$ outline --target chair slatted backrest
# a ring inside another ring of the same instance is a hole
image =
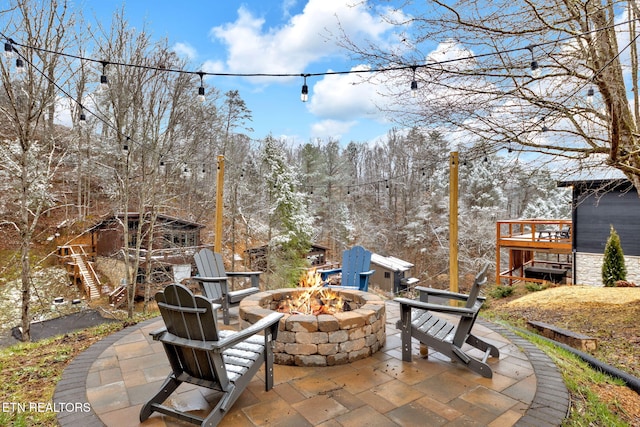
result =
[[[163,319],[168,332],[174,336],[195,342],[218,341],[217,319],[211,303],[206,298],[192,294],[190,290],[181,284],[170,284],[162,291],[157,293],[155,297]],[[221,354],[216,354],[210,351],[191,348],[176,345],[163,341],[165,346],[173,357],[169,357],[174,373],[184,372],[193,377],[204,380],[218,382],[224,390],[228,384],[228,379]]]
[[[343,252],[342,269],[342,286],[358,287],[360,282],[360,273],[370,271],[371,252],[360,246],[355,246]]]
[[[207,248],[203,248],[193,256],[196,264],[199,276],[204,277],[226,277],[226,272],[221,254],[214,252]],[[215,300],[223,297],[220,283],[213,283],[206,283],[207,289],[207,296]]]
[[[465,307],[468,308],[473,308],[478,301],[480,291],[482,286],[486,284],[487,280],[487,276],[488,264],[485,264],[484,266],[476,276],[473,284],[470,291]]]
[[[459,320],[453,341],[455,345],[462,346],[474,325],[480,309],[484,301],[480,297],[480,292],[481,288],[487,281],[487,276],[488,264],[486,264],[476,276],[464,307],[472,309],[476,312],[471,316],[462,316]]]

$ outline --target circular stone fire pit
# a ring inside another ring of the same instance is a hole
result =
[[[352,310],[330,314],[311,315],[303,314],[285,314],[279,324],[279,330],[274,350],[275,363],[285,365],[310,366],[328,366],[344,364],[367,357],[378,351],[384,345],[386,336],[385,327],[386,318],[384,301],[376,295],[355,290],[334,289],[348,304]],[[258,293],[244,298],[239,307],[240,327],[245,327],[258,321],[277,309],[281,301],[293,297],[304,291],[304,288],[286,288]]]

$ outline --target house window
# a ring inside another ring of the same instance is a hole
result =
[[[388,272],[384,272],[384,278],[387,279],[391,278],[391,273],[387,271]]]

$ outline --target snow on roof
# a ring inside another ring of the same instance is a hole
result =
[[[394,271],[406,271],[413,267],[414,265],[410,263],[394,257],[390,256],[383,256],[372,252],[371,258],[371,262],[380,266],[388,269]]]

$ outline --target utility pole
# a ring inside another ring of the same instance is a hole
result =
[[[459,287],[458,278],[459,280],[458,265],[458,170],[459,162],[458,151],[450,152],[450,170],[449,193],[449,246],[450,256],[449,265],[450,287],[450,291],[454,292],[458,292]]]
[[[223,197],[224,175],[224,155],[218,155],[217,168],[216,195],[216,205],[215,226],[215,230],[214,251],[218,253],[222,253],[222,234],[223,212]]]

